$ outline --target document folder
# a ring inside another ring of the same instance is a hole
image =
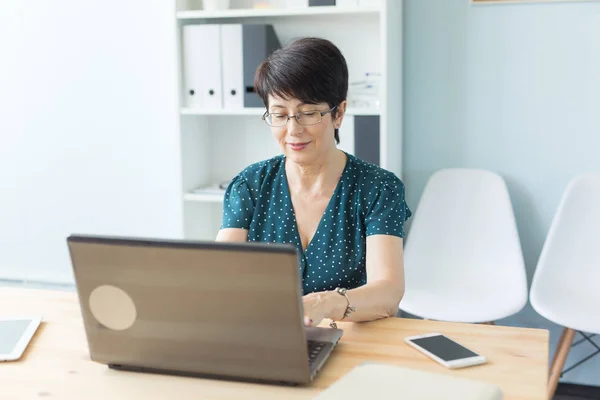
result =
[[[226,25],[221,25],[221,38],[223,69],[223,79],[224,107],[228,109],[243,108],[244,104],[243,58],[242,33],[242,24],[228,24]]]
[[[264,107],[263,103],[254,90],[254,76],[259,65],[275,50],[281,46],[272,26],[265,24],[204,24],[202,25],[187,25],[183,27],[183,68],[185,91],[185,102],[187,107],[210,109],[237,109],[247,107]]]
[[[272,26],[264,24],[228,24],[221,26],[221,51],[223,63],[223,79],[224,107],[228,109],[246,107],[265,107],[262,101],[254,91],[254,79],[257,68],[273,51],[281,46]]]
[[[185,93],[185,102],[187,107],[211,109],[220,109],[223,105],[221,70],[221,50],[219,25],[187,25],[183,27],[183,69]]]

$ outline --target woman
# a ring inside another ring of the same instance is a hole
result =
[[[327,40],[315,38],[302,38],[271,54],[258,68],[255,77],[255,89],[268,108],[263,117],[282,150],[282,155],[248,166],[231,181],[225,192],[223,222],[217,241],[247,241],[291,243],[297,246],[300,256],[300,272],[304,292],[303,301],[306,325],[318,325],[325,317],[334,320],[367,321],[395,315],[404,292],[403,252],[404,222],[412,215],[405,202],[403,183],[391,172],[365,162],[338,149],[339,137],[338,130],[342,123],[347,103],[348,71],[345,59],[337,47]]]

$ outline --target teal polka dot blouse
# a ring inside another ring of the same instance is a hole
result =
[[[337,186],[314,235],[307,248],[303,250],[297,227],[285,170],[285,157],[281,155],[250,165],[231,180],[225,192],[222,224],[221,228],[241,228],[249,230],[248,241],[295,244],[300,255],[299,272],[302,279],[304,294],[320,291],[331,290],[337,287],[354,288],[366,284],[366,236],[382,234],[404,237],[404,223],[412,214],[405,202],[404,186],[401,180],[392,173],[346,153],[347,161]]]

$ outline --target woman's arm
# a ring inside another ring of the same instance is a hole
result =
[[[215,241],[230,242],[246,242],[248,238],[248,230],[240,228],[222,228],[218,233]]]
[[[361,287],[346,291],[351,305],[357,310],[343,321],[368,321],[388,317],[396,316],[399,304],[404,294],[403,239],[397,236],[389,235],[369,235],[366,242],[366,261],[367,283]],[[347,306],[347,301],[345,297],[334,291],[327,291],[309,294],[303,297],[307,325],[315,325],[320,323],[322,319],[326,318],[341,321]]]

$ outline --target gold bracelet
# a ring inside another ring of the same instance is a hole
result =
[[[342,320],[350,315],[351,313],[356,311],[356,308],[350,305],[350,301],[346,293],[347,293],[347,289],[338,287],[334,291],[345,297],[347,302],[347,306],[344,313],[343,317],[341,318]],[[333,319],[332,319],[329,325],[332,328],[337,329],[337,325]]]

